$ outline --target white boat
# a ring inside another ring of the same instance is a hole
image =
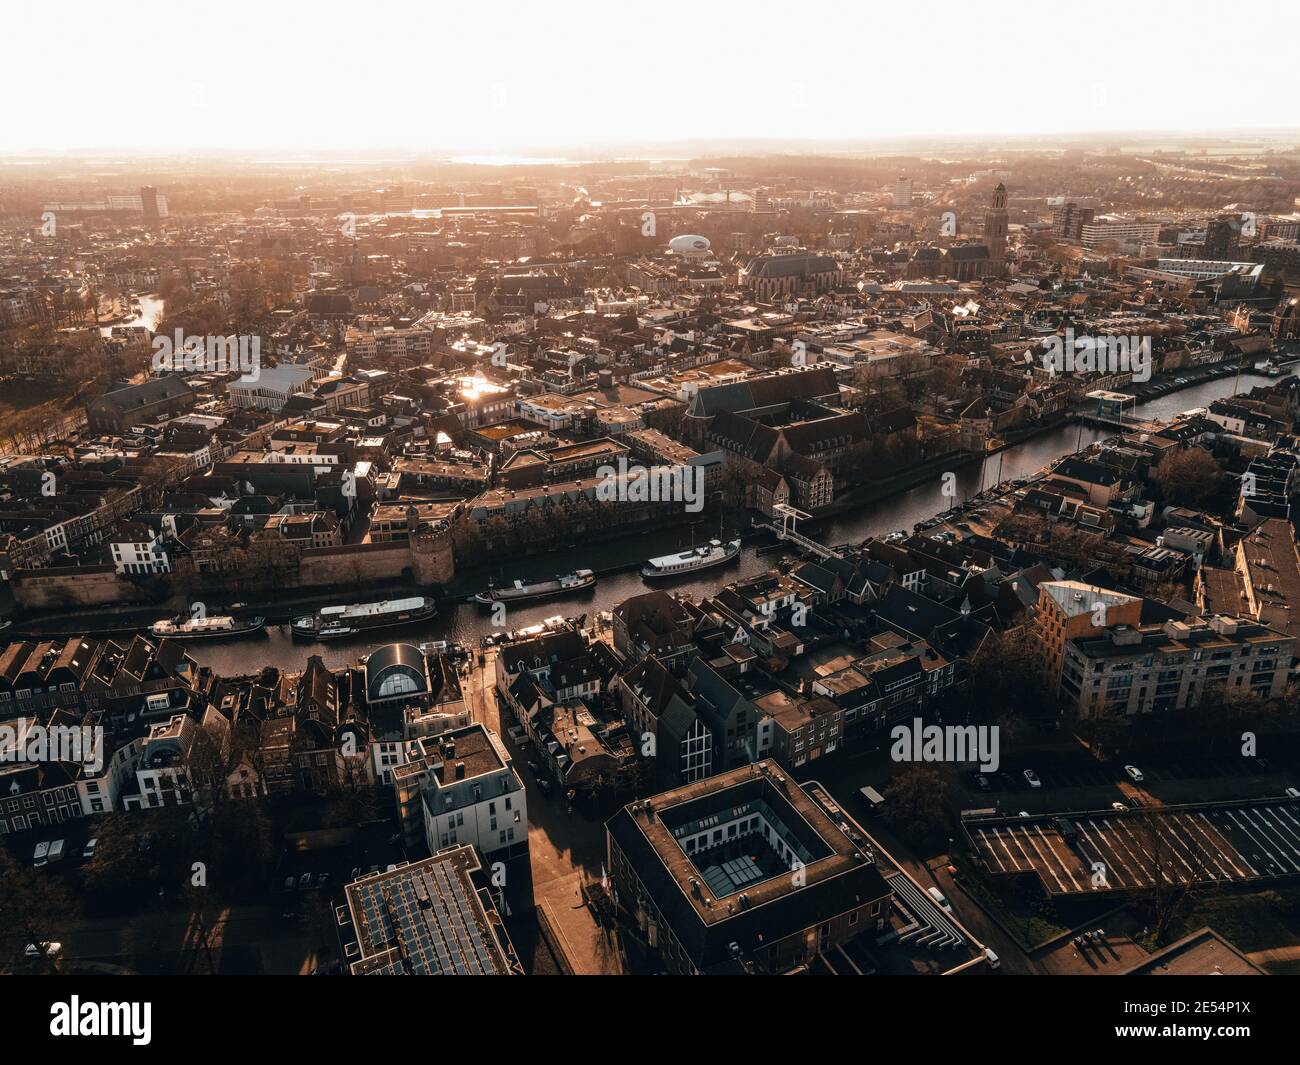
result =
[[[419,646],[422,653],[427,655],[432,654],[443,655],[453,659],[467,657],[469,652],[458,644],[451,641],[439,640],[422,642]]]
[[[313,615],[296,618],[291,623],[292,632],[297,635],[323,640],[355,635],[369,630],[426,620],[436,615],[436,605],[432,598],[419,596],[401,599],[369,603],[323,607]]]
[[[739,554],[741,543],[739,539],[724,543],[715,539],[705,545],[675,554],[649,559],[641,569],[641,574],[644,579],[671,577],[700,570],[728,562]]]
[[[161,620],[152,624],[149,629],[152,635],[162,638],[187,639],[229,637],[248,634],[261,630],[266,622],[263,616],[240,621],[230,616],[215,616],[196,618],[181,615],[176,618]]]
[[[502,586],[492,586],[472,597],[474,602],[485,605],[490,605],[496,602],[518,602],[549,597],[584,590],[593,586],[597,579],[592,570],[580,569],[572,573],[540,581],[516,580],[511,584]]]

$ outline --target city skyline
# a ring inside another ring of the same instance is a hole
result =
[[[897,138],[975,139],[1221,130],[1277,132],[1295,129],[1288,84],[1289,48],[1300,14],[1284,3],[1257,4],[1241,27],[1209,3],[1128,6],[1113,0],[1076,10],[1019,2],[981,10],[945,0],[888,9],[836,2],[816,20],[795,18],[775,3],[690,5],[671,0],[650,15],[592,1],[567,5],[564,19],[537,5],[509,3],[448,10],[396,0],[367,5],[369,38],[339,20],[304,20],[292,10],[242,2],[211,9],[184,9],[151,0],[119,15],[107,33],[95,6],[80,0],[57,11],[24,1],[10,13],[15,39],[31,44],[7,57],[4,89],[39,85],[41,106],[12,112],[0,136],[0,155],[103,148],[116,151],[258,150],[368,153],[396,148],[438,155],[554,151],[695,141],[872,142]],[[59,49],[58,78],[51,78],[46,48]],[[1196,56],[1195,67],[1176,62],[1178,56]]]

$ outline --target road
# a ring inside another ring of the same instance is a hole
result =
[[[583,883],[598,882],[605,873],[605,838],[603,824],[574,809],[552,788],[549,796],[543,793],[533,773],[527,767],[528,751],[515,742],[507,730],[514,723],[508,712],[502,714],[495,689],[498,652],[487,650],[484,663],[464,683],[463,694],[475,720],[496,733],[507,748],[526,791],[529,822],[529,854],[535,902],[544,913],[571,966],[578,975],[615,975],[623,972],[623,962],[615,940],[598,925],[582,896]]]
[[[194,914],[183,909],[152,908],[128,918],[83,919],[58,933],[63,947],[60,957],[60,972],[118,972],[156,974],[209,974],[210,968],[221,974],[308,973],[327,955],[332,958],[334,948],[310,927],[307,917],[285,918],[277,905],[251,904],[222,909],[209,915],[207,946],[205,951],[202,932]],[[22,955],[26,942],[23,936],[6,935],[0,953],[13,972],[33,971]]]

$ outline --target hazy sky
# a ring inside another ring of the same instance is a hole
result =
[[[1297,127],[1299,3],[1287,0],[1211,4],[1202,0],[1040,0],[974,3],[943,0],[609,0],[455,1],[368,0],[364,3],[194,0],[5,0],[7,46],[0,69],[5,115],[0,125],[0,152],[101,147],[168,149],[247,147],[368,152],[396,146],[445,153],[714,138],[864,139],[916,135],[1030,134],[1161,129],[1187,131]]]

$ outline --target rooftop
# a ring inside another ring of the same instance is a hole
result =
[[[425,860],[361,878],[346,887],[346,907],[357,941],[347,949],[353,975],[520,975],[524,974],[489,893],[476,887],[470,875],[481,868],[473,847],[466,843]]]

